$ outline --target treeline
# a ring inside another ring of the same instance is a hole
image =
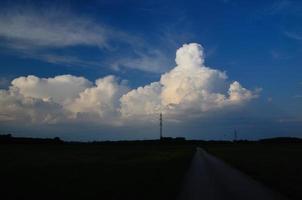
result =
[[[302,139],[294,137],[279,137],[263,139],[258,140],[254,141],[248,140],[236,140],[232,141],[226,140],[187,140],[183,137],[178,137],[174,138],[170,137],[165,137],[159,140],[135,140],[113,141],[103,141],[81,142],[69,142],[61,140],[59,137],[51,138],[41,138],[19,137],[14,137],[10,134],[0,134],[0,144],[65,144],[101,144],[106,145],[106,144],[110,145],[115,144],[121,145],[126,144],[124,145],[147,144],[190,144],[194,145],[213,144],[256,144],[254,143],[263,144],[274,144],[278,143],[283,144],[287,144],[302,143]]]
[[[52,138],[39,138],[21,137],[14,137],[10,134],[3,134],[1,135],[0,136],[0,144],[12,144],[10,143],[17,144],[61,144],[65,142],[58,137]]]
[[[301,138],[289,137],[276,137],[274,138],[270,138],[259,140],[259,142],[264,143],[302,143],[302,139]]]

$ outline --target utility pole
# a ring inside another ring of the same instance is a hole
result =
[[[162,113],[160,113],[160,120],[159,118],[160,122],[160,139],[161,141],[163,137],[162,136],[162,124],[163,126],[162,121]]]

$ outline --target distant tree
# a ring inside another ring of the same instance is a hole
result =
[[[3,138],[11,138],[13,136],[10,134],[0,134],[0,137]]]
[[[59,143],[63,141],[58,137],[56,137],[55,136],[54,141]]]

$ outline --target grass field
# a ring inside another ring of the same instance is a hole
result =
[[[88,144],[61,144],[57,145],[53,144],[32,144],[30,145],[14,144],[0,145],[0,165],[1,189],[0,198],[5,199],[116,199],[175,199],[180,187],[184,175],[190,163],[194,150],[193,146],[187,145],[159,145],[144,144],[128,145],[116,144],[110,145]]]
[[[269,187],[277,191],[291,199],[302,200],[302,144],[220,144],[218,145],[207,145],[203,147],[212,154],[222,159],[226,162],[239,169]]]
[[[214,144],[193,142],[184,144],[152,143],[135,142],[133,143],[80,144],[0,144],[0,151],[0,199],[109,199],[144,199],[169,200],[175,199],[180,189],[184,175],[188,168],[196,146],[200,146],[212,154],[222,159],[229,164],[251,176],[268,187],[283,194],[291,199],[298,200],[302,199],[302,144],[275,144],[241,143],[236,144],[228,143]]]

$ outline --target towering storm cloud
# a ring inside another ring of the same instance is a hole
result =
[[[176,53],[176,59],[175,59],[177,66],[170,71],[162,75],[160,81],[152,83],[144,87],[140,87],[122,96],[121,101],[121,113],[123,117],[136,116],[140,116],[157,113],[161,111],[168,115],[173,115],[177,118],[181,115],[187,116],[193,113],[203,114],[214,109],[222,109],[229,106],[240,105],[258,96],[257,91],[254,92],[244,88],[236,81],[229,83],[226,73],[218,70],[209,68],[204,65],[204,54],[202,46],[195,43],[183,45]]]
[[[189,44],[185,44],[177,50],[175,59],[176,65],[172,70],[161,75],[160,81],[131,90],[127,85],[127,81],[121,80],[113,76],[107,76],[96,80],[94,84],[82,77],[78,77],[70,75],[63,75],[50,78],[41,78],[34,76],[20,77],[13,80],[8,90],[0,90],[0,121],[20,121],[29,119],[34,123],[56,123],[62,121],[72,121],[85,119],[86,123],[92,122],[111,124],[122,124],[126,120],[144,119],[157,113],[162,112],[169,118],[177,120],[182,120],[182,116],[188,116],[205,115],[213,110],[217,111],[242,105],[252,99],[258,97],[258,92],[249,90],[245,88],[237,81],[229,81],[226,73],[218,70],[207,67],[204,63],[204,53],[202,45],[194,43]]]

